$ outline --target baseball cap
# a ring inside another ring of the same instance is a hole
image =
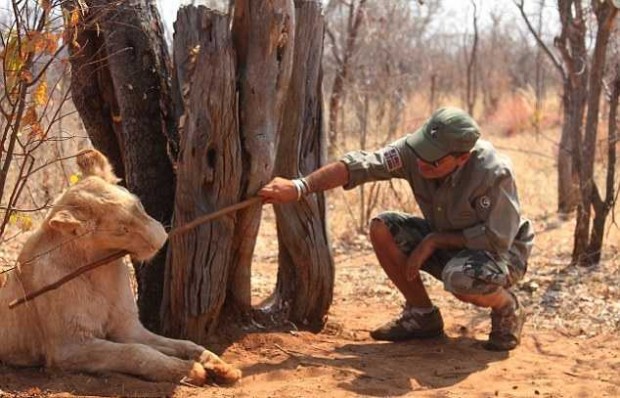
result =
[[[432,162],[438,160],[451,153],[466,152],[471,151],[480,135],[479,126],[468,113],[458,108],[450,107],[445,107],[437,110],[433,114],[417,131],[407,137],[406,142],[413,149],[415,153],[425,161]]]

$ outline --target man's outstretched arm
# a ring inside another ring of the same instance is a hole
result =
[[[318,169],[305,177],[308,189],[308,193],[324,191],[345,185],[349,179],[349,172],[347,166],[342,162],[338,161],[329,164]],[[257,194],[267,203],[286,203],[298,200],[298,191],[293,180],[276,177],[261,189]]]

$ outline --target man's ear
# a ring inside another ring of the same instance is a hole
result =
[[[51,228],[62,232],[69,233],[76,233],[77,229],[82,225],[82,222],[78,219],[68,210],[59,210],[52,216],[48,222],[48,224]]]

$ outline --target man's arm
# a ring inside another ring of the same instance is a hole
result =
[[[427,235],[417,247],[412,251],[407,260],[406,276],[409,281],[419,276],[419,271],[423,265],[433,254],[438,249],[458,249],[466,247],[466,239],[463,233],[459,232],[450,232],[444,233],[434,232]]]
[[[318,169],[305,177],[308,188],[308,193],[325,191],[337,187],[345,185],[349,179],[349,172],[347,167],[342,161],[338,161],[329,164]],[[292,180],[279,177],[276,177],[261,189],[257,194],[267,203],[286,203],[298,200],[298,192],[296,187]]]

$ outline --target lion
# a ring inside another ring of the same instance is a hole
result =
[[[0,292],[0,362],[15,366],[43,366],[69,371],[81,371],[90,373],[113,372],[128,374],[154,381],[185,382],[200,386],[207,382],[232,383],[241,378],[241,372],[201,346],[189,341],[167,338],[148,331],[139,321],[137,307],[131,286],[129,270],[121,258],[83,274],[58,288],[13,309],[7,307],[11,300],[50,284],[80,267],[116,252],[125,251],[136,261],[149,261],[167,241],[166,231],[161,224],[146,213],[137,197],[121,186],[106,157],[96,150],[88,149],[79,153],[76,159],[83,178],[60,195],[41,224],[26,241],[18,257],[18,268],[10,273]]]

